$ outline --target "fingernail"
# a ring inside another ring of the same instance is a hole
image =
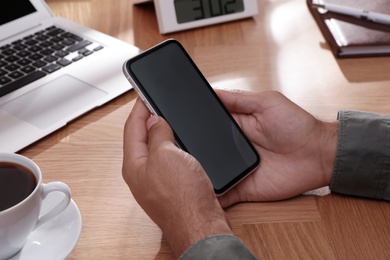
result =
[[[149,131],[151,127],[156,124],[159,120],[159,116],[153,115],[147,120],[146,125],[146,126]]]

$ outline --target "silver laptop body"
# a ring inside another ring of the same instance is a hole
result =
[[[16,152],[60,128],[81,115],[92,109],[102,105],[131,89],[130,85],[126,80],[121,71],[123,63],[128,59],[140,52],[138,48],[102,33],[82,26],[66,19],[54,16],[49,8],[43,0],[12,0],[20,6],[32,4],[34,11],[12,21],[0,21],[0,51],[0,62],[8,64],[10,53],[18,59],[20,63],[40,64],[44,62],[48,64],[34,69],[41,72],[31,72],[39,79],[21,87],[13,88],[21,82],[30,82],[29,74],[33,68],[28,68],[26,73],[20,68],[13,71],[8,71],[17,68],[19,64],[0,67],[0,71],[7,74],[0,77],[0,151]],[[46,33],[46,30],[53,30],[53,28],[81,37],[81,47],[72,42],[66,41],[67,47],[63,50],[53,50],[53,56],[60,55],[59,59],[49,63],[35,55],[27,54],[36,41],[27,41]],[[31,45],[24,44],[23,47],[13,50],[9,47],[21,40]],[[12,13],[14,11],[4,7],[0,12]],[[5,83],[10,79],[17,82],[13,85]],[[110,19],[110,17],[102,17],[102,19]]]

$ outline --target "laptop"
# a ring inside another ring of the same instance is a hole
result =
[[[44,0],[13,0],[7,2],[8,7],[0,8],[0,151],[7,152],[17,152],[62,127],[71,121],[89,111],[104,104],[132,88],[122,73],[122,64],[131,57],[141,52],[138,48],[105,34],[60,17],[55,17]]]

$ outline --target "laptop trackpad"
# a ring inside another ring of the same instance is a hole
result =
[[[21,119],[41,129],[44,129],[54,124],[63,120],[76,113],[79,115],[78,111],[91,105],[90,104],[107,94],[107,93],[68,75],[64,75],[59,78],[54,80],[3,105],[0,108]]]

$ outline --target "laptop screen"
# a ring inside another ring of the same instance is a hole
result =
[[[0,25],[4,24],[19,18],[25,16],[34,12],[36,12],[36,10],[29,0],[13,0],[7,2],[8,7],[6,7],[0,8]]]

